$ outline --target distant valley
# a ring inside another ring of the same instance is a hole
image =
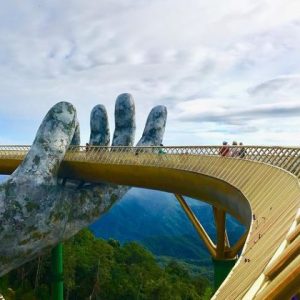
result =
[[[106,239],[112,238],[118,240],[122,243],[134,240],[142,244],[157,256],[158,260],[163,262],[172,258],[185,262],[190,270],[201,273],[208,271],[211,276],[212,266],[210,256],[202,242],[173,194],[157,191],[133,188],[123,197],[123,199],[113,206],[109,212],[94,223],[90,227],[95,235]],[[215,241],[216,237],[212,210],[209,205],[200,201],[187,198],[187,201],[213,240]],[[227,221],[228,237],[233,244],[243,232],[243,228],[239,223],[229,216]]]
[[[151,190],[132,188],[120,201],[113,206],[109,212],[100,218],[89,227],[96,237],[100,237],[106,239],[115,239],[123,243],[131,241],[136,241],[142,244],[152,252],[162,264],[172,259],[180,260],[187,264],[189,269],[198,273],[203,271],[211,273],[212,269],[210,257],[205,247],[173,194]],[[197,200],[187,198],[187,201],[212,239],[216,240],[214,221],[211,207],[207,204]],[[227,227],[229,239],[233,244],[243,232],[243,228],[239,223],[229,216],[227,219]],[[0,183],[7,177],[0,175]]]

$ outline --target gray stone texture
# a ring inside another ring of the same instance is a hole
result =
[[[28,261],[47,249],[51,248],[59,242],[72,236],[98,218],[126,193],[129,188],[110,184],[81,184],[75,181],[68,181],[64,184],[62,179],[57,177],[59,167],[70,145],[78,145],[80,141],[80,132],[75,109],[70,103],[60,102],[50,109],[38,130],[32,146],[21,165],[17,169],[5,182],[0,185],[0,276]],[[134,105],[132,96],[128,94],[123,94],[118,97],[116,104],[116,127],[114,137],[114,145],[132,145],[134,140],[135,126]],[[160,106],[152,110],[148,118],[142,139],[140,140],[139,145],[159,145],[162,140],[167,115],[165,107]],[[109,133],[106,110],[103,106],[96,106],[93,110],[91,116],[91,138],[92,144],[107,145],[109,141]]]
[[[71,142],[71,145],[80,145],[80,126],[78,121],[76,118],[75,131],[75,132]]]
[[[90,139],[89,143],[93,146],[108,146],[110,142],[110,135],[108,118],[106,108],[102,105],[98,105],[93,108],[93,109],[91,113],[90,120],[90,129],[91,127]]]
[[[119,95],[116,101],[115,108],[115,129],[113,139],[112,146],[133,146],[134,142],[136,126],[135,121],[135,107],[133,97],[127,93]]]
[[[167,110],[165,106],[155,106],[151,111],[147,119],[144,131],[142,137],[138,143],[137,142],[137,146],[154,146],[159,145],[162,143],[167,117]]]

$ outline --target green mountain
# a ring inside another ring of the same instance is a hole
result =
[[[212,268],[210,256],[202,242],[173,194],[151,190],[132,188],[109,212],[89,227],[96,236],[106,239],[112,238],[118,240],[122,243],[130,241],[137,241],[142,244],[158,257],[159,261],[163,262],[171,258],[182,260],[192,268],[196,266],[200,269],[203,267],[208,268],[208,272],[212,273]],[[188,203],[201,222],[204,227],[213,240],[216,239],[212,208],[207,204],[200,201],[187,198]],[[243,227],[235,220],[229,216],[227,218],[227,228],[230,241],[234,243],[244,231]]]

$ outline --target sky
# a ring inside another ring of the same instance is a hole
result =
[[[69,101],[76,107],[81,127],[82,144],[89,140],[89,113],[96,104],[103,104],[107,107],[112,134],[114,126],[114,105],[116,97],[121,93],[127,92],[133,95],[136,105],[137,131],[136,142],[140,137],[149,111],[156,105],[165,105],[168,109],[168,119],[164,141],[164,145],[216,145],[225,140],[231,142],[235,140],[253,145],[299,145],[300,139],[300,0],[294,0],[148,0],[112,0],[86,1],[0,0],[0,144],[31,144],[40,123],[51,106],[60,101]]]

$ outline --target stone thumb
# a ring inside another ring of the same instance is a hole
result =
[[[38,130],[34,141],[29,151],[21,165],[16,170],[12,175],[15,178],[34,179],[38,183],[50,183],[55,181],[58,170],[67,150],[69,147],[76,131],[78,124],[76,113],[76,111],[73,105],[67,102],[59,102],[51,108],[43,120]]]

